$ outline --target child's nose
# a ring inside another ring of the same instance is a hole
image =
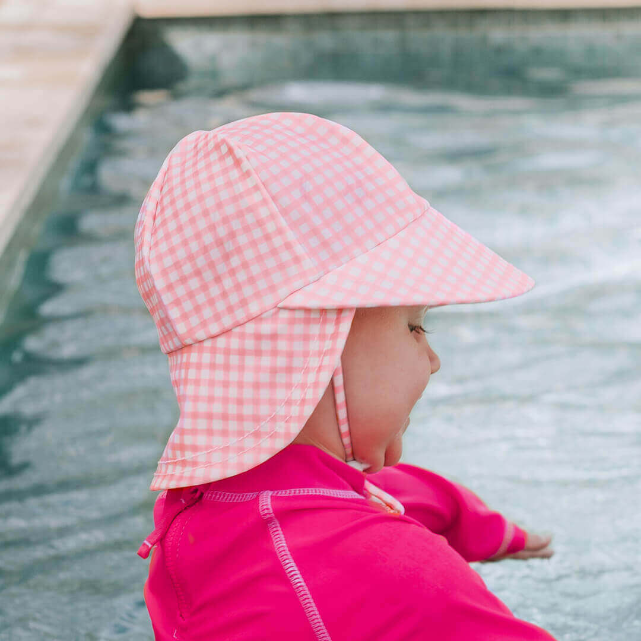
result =
[[[440,358],[428,343],[429,354],[431,366],[431,374],[436,373],[440,368]]]

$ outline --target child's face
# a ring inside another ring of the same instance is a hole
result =
[[[431,375],[440,369],[440,360],[428,343],[426,335],[409,327],[422,325],[426,306],[404,306],[397,307],[359,308],[355,314],[342,356],[345,391],[353,452],[356,459],[370,465],[366,473],[378,472],[384,466],[394,465],[399,462],[402,452],[402,436],[408,425],[410,412],[427,385]],[[314,444],[344,461],[345,453],[338,427],[334,409],[333,388],[330,383],[323,397],[294,442]]]
[[[371,466],[366,472],[371,473],[399,462],[402,452],[402,436],[409,423],[409,414],[429,382],[430,376],[440,368],[440,360],[428,343],[426,335],[417,330],[412,331],[411,326],[422,326],[426,306],[399,307],[360,308],[356,311],[342,357],[345,391],[352,444],[355,457]]]

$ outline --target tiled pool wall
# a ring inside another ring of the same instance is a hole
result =
[[[639,55],[641,48],[641,8],[613,10],[506,11],[502,10],[350,13],[139,20],[132,33],[133,42],[142,45],[135,74],[141,86],[176,82],[182,64],[171,54],[175,52],[186,65],[176,91],[191,91],[197,87],[214,95],[236,88],[283,79],[337,79],[371,81],[397,79],[400,83],[419,83],[424,87],[462,88],[483,94],[508,90],[518,93],[549,95],[563,91],[567,73],[576,78],[640,76]],[[171,70],[165,78],[160,67],[166,66]]]

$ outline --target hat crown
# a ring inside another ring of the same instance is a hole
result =
[[[230,330],[274,307],[287,296],[393,236],[424,212],[427,202],[412,191],[405,180],[387,160],[356,133],[341,124],[307,113],[275,112],[233,121],[210,131],[195,131],[181,139],[167,156],[142,205],[135,227],[135,271],[138,288],[157,326],[162,351],[166,353]]]

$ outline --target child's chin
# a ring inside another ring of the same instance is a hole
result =
[[[402,433],[399,433],[395,439],[390,444],[386,450],[385,455],[385,459],[384,466],[391,466],[395,465],[400,462],[402,454]]]

